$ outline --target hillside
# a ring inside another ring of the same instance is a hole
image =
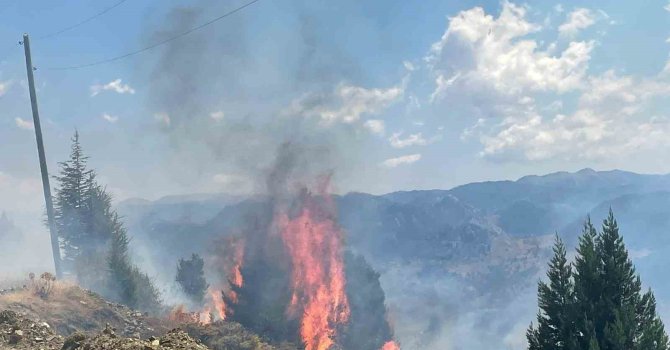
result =
[[[109,302],[94,293],[66,283],[57,282],[46,299],[38,296],[29,281],[22,286],[1,294],[0,299],[0,349],[85,349],[89,350],[116,349],[200,349],[229,350],[290,350],[296,348],[286,343],[278,348],[261,341],[260,337],[246,330],[238,324],[232,322],[218,321],[210,324],[184,323],[160,316],[150,316],[121,305]],[[62,347],[69,342],[69,347]]]
[[[347,247],[364,255],[380,273],[398,336],[406,348],[441,349],[445,346],[476,350],[499,346],[502,338],[507,346],[516,346],[522,339],[524,330],[534,313],[536,283],[544,271],[553,234],[557,232],[570,242],[576,237],[587,214],[591,213],[595,220],[600,220],[611,205],[621,222],[622,230],[628,244],[637,254],[635,258],[645,281],[654,284],[662,311],[670,298],[670,286],[657,277],[664,260],[654,253],[654,244],[669,231],[670,175],[644,175],[621,171],[598,171],[584,169],[574,173],[562,172],[539,176],[527,176],[515,181],[497,181],[468,184],[447,190],[403,191],[379,196],[354,192],[337,198],[340,224],[347,230]],[[173,272],[159,268],[173,263],[175,255],[205,251],[210,237],[231,232],[249,219],[247,213],[268,210],[261,198],[207,204],[207,197],[188,198],[186,208],[209,208],[200,212],[200,220],[180,220],[179,200],[172,198],[168,212],[162,202],[143,202],[144,213],[137,212],[127,203],[120,203],[119,210],[127,216],[131,235],[140,247],[138,256],[156,277],[170,283]],[[160,243],[161,249],[141,248]],[[452,335],[475,333],[476,337]]]

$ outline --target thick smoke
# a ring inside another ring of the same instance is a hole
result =
[[[321,37],[322,29],[306,8],[294,3],[281,5],[267,3],[251,8],[249,12],[272,11],[273,6],[291,6],[295,16],[283,30],[294,31],[297,41],[284,43],[286,47],[257,44],[260,40],[268,44],[268,39],[260,37],[254,27],[268,23],[254,23],[254,14],[240,13],[206,31],[199,31],[165,46],[156,60],[149,65],[147,109],[155,113],[155,122],[169,141],[172,151],[165,174],[179,181],[205,181],[214,174],[224,182],[220,190],[260,195],[260,204],[250,206],[241,227],[245,242],[243,274],[246,284],[270,288],[249,288],[239,295],[241,306],[234,317],[254,330],[284,325],[287,329],[276,330],[272,336],[279,340],[295,340],[298,319],[284,320],[286,310],[275,305],[286,305],[290,273],[284,244],[271,234],[272,220],[278,209],[292,215],[292,209],[299,210],[307,189],[313,189],[332,181],[337,190],[361,168],[359,157],[365,137],[357,116],[351,120],[325,120],[316,113],[307,112],[338,108],[343,95],[332,92],[356,72],[356,65],[344,57],[334,45],[324,45]],[[354,305],[356,321],[373,329],[380,329],[378,336],[370,339],[370,348],[379,347],[393,335],[386,322],[382,291],[375,274],[366,270],[357,274],[353,285],[377,293],[374,312],[366,312],[369,303],[361,296]],[[213,12],[225,12],[226,7],[212,0],[201,0],[190,6],[173,8],[166,15],[166,26],[147,36],[148,43],[171,37],[211,18]],[[210,270],[208,275],[216,284],[227,279],[224,271],[218,276]],[[350,341],[360,339],[361,334],[348,330]],[[370,267],[362,260],[351,259],[361,269]],[[274,319],[271,325],[255,324],[260,320]],[[269,309],[278,313],[262,314],[268,317],[259,318],[258,314]],[[220,236],[241,233],[232,231],[213,233]],[[400,90],[393,90],[390,96],[398,96]],[[377,283],[367,282],[367,277]]]
[[[304,116],[301,109],[289,108],[292,102],[309,92],[311,97],[302,101],[311,108],[334,105],[332,90],[356,70],[351,62],[336,54],[337,48],[322,45],[317,23],[306,10],[295,4],[281,6],[296,6],[294,22],[289,20],[285,30],[294,31],[299,41],[286,43],[284,49],[255,43],[268,41],[260,36],[254,16],[280,5],[260,4],[212,26],[210,30],[199,31],[165,46],[156,61],[149,66],[148,109],[155,114],[155,121],[166,134],[173,149],[169,175],[186,182],[218,175],[223,190],[259,193],[266,193],[266,178],[275,161],[277,150],[285,144],[300,152],[292,156],[295,167],[311,175],[335,170],[335,182],[351,173],[356,166],[362,137],[358,126],[352,123],[326,123],[318,118]],[[165,27],[152,32],[145,40],[152,42],[173,36],[209,19],[214,11],[223,12],[233,6],[209,0],[201,0],[190,6],[173,8],[168,13]]]

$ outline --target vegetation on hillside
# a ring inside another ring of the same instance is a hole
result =
[[[132,263],[128,254],[129,244],[127,233],[117,213],[112,207],[112,198],[103,185],[98,183],[95,171],[87,168],[87,160],[79,140],[79,134],[75,132],[72,142],[69,160],[60,163],[60,174],[55,177],[57,184],[54,203],[56,224],[63,257],[65,271],[75,276],[80,285],[100,293],[106,297],[140,310],[154,312],[160,309],[160,295],[150,278]]]
[[[539,282],[538,293],[539,310],[536,325],[531,324],[527,332],[529,350],[670,350],[669,340],[663,324],[656,311],[656,302],[652,290],[642,293],[641,283],[626,249],[612,210],[604,221],[600,232],[587,220],[580,238],[574,263],[568,262],[565,244],[557,237],[547,275],[549,282]]]

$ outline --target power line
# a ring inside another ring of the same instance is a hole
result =
[[[38,37],[36,38],[39,40],[54,37],[63,33],[71,30],[89,22],[101,16],[122,4],[128,0],[121,0],[111,6],[92,16],[87,18],[82,21],[52,33]]]
[[[260,1],[261,0],[253,0],[226,13],[209,21],[189,29],[172,37],[134,51],[124,54],[106,59],[85,64],[71,66],[57,67],[47,67],[46,70],[71,70],[95,66],[119,60],[142,53],[157,47],[178,39],[210,25],[242,10]]]

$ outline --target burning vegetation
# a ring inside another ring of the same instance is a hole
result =
[[[379,276],[363,258],[347,251],[345,233],[338,223],[336,209],[330,193],[328,177],[320,178],[316,186],[307,186],[305,176],[295,176],[295,162],[290,162],[292,147],[282,147],[277,160],[278,166],[269,176],[269,196],[255,200],[244,221],[229,231],[209,238],[205,248],[177,261],[176,281],[186,297],[183,304],[168,310],[153,280],[132,263],[129,238],[121,220],[111,205],[111,195],[97,182],[94,170],[88,170],[78,134],[74,135],[70,159],[62,164],[56,194],[56,222],[65,259],[63,265],[72,282],[98,293],[112,302],[97,301],[88,307],[91,297],[67,304],[80,310],[66,314],[82,315],[116,305],[126,305],[141,311],[138,315],[155,315],[151,322],[163,325],[179,325],[191,329],[190,335],[199,339],[202,334],[216,334],[216,341],[204,336],[204,343],[230,344],[237,339],[222,341],[220,335],[229,333],[231,325],[237,324],[258,335],[255,341],[240,344],[259,344],[248,349],[272,349],[262,339],[283,349],[328,350],[393,350],[398,348],[386,318],[385,296],[379,282]],[[57,281],[46,272],[39,278],[31,276],[29,285],[42,304],[56,302],[50,299]],[[68,293],[76,293],[76,289],[69,288]],[[230,349],[229,345],[213,348]]]
[[[218,320],[235,321],[276,343],[286,342],[299,344],[306,350],[358,349],[365,350],[388,350],[399,349],[387,320],[384,293],[379,282],[379,274],[361,257],[347,251],[345,247],[345,233],[337,222],[337,214],[329,188],[329,180],[326,176],[314,186],[308,186],[288,178],[289,170],[280,176],[274,172],[272,196],[257,202],[247,214],[243,225],[215,239],[204,254],[205,275],[209,276],[211,284],[202,303],[193,307],[194,312],[185,312],[183,308],[175,309],[174,314],[193,324],[204,324]]]

